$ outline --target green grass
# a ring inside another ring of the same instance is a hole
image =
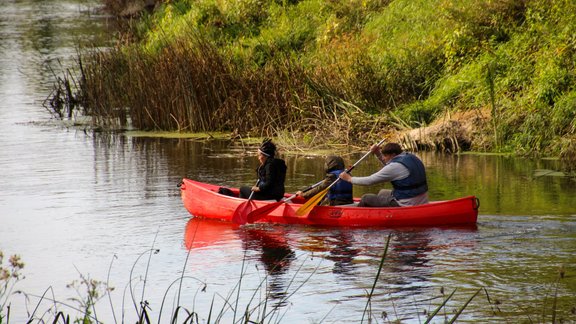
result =
[[[576,96],[576,3],[567,0],[541,1],[392,0],[334,1],[312,0],[179,0],[162,3],[154,13],[141,18],[132,31],[136,40],[104,53],[86,53],[78,98],[87,113],[95,116],[98,122],[132,123],[138,129],[194,132],[201,131],[235,132],[242,135],[271,136],[287,133],[303,139],[311,134],[326,141],[336,132],[345,144],[364,137],[367,143],[401,130],[396,125],[415,127],[427,125],[452,112],[476,110],[485,114],[484,121],[475,125],[470,150],[546,156],[574,155]],[[61,116],[65,99],[54,101]],[[377,134],[366,130],[377,126],[385,130]],[[75,97],[70,91],[61,91],[57,95]],[[369,124],[356,128],[360,121]]]

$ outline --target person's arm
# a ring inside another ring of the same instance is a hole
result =
[[[352,184],[365,186],[370,185],[397,180],[403,179],[409,176],[409,170],[403,165],[399,163],[389,163],[381,169],[375,173],[369,176],[363,177],[350,177],[350,181]]]
[[[315,195],[328,187],[335,179],[336,181],[336,176],[333,174],[326,174],[326,176],[322,183],[318,186],[310,190],[305,192],[299,191],[296,193],[297,195],[307,199]]]
[[[371,148],[370,150],[384,167],[386,164],[386,163],[383,158],[383,155],[380,148],[381,147],[376,144],[374,144]]]

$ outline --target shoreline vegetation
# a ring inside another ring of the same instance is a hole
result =
[[[104,282],[79,273],[79,278],[66,286],[74,291],[76,297],[61,301],[55,295],[52,287],[48,287],[42,296],[15,290],[18,282],[25,279],[23,273],[24,264],[19,255],[12,255],[5,265],[1,249],[0,252],[0,324],[10,324],[12,308],[17,295],[22,295],[33,310],[27,310],[27,323],[102,323],[99,317],[103,310],[102,303],[109,302],[109,311],[116,323],[120,318],[122,323],[131,316],[136,316],[136,323],[160,323],[168,317],[171,323],[219,323],[233,317],[233,322],[244,323],[262,323],[266,322],[281,323],[285,315],[282,304],[289,302],[291,297],[311,279],[315,271],[303,278],[296,272],[279,302],[274,300],[276,293],[270,291],[266,282],[276,266],[280,267],[284,260],[279,258],[276,265],[264,275],[255,291],[242,285],[242,279],[249,273],[243,264],[237,283],[228,295],[211,294],[209,284],[184,273],[168,286],[160,305],[151,305],[144,293],[149,272],[141,275],[130,272],[130,281],[124,289],[122,307],[113,304],[112,293],[123,293],[108,281]],[[576,314],[572,299],[561,295],[566,274],[563,265],[552,284],[543,291],[542,300],[536,301],[527,308],[511,300],[501,301],[485,287],[462,289],[453,288],[451,292],[440,286],[437,293],[422,300],[415,300],[413,317],[426,324],[440,320],[446,323],[453,323],[462,316],[504,322],[523,320],[527,322],[558,323],[570,322]],[[379,312],[381,305],[375,304],[371,297],[386,289],[379,284],[380,276],[386,261],[392,234],[388,234],[381,258],[375,261],[379,263],[371,289],[367,287],[364,295],[359,297],[367,300],[359,323],[401,323],[407,314]],[[192,305],[183,305],[180,300],[183,282],[197,282],[197,294]],[[153,256],[161,252],[154,247],[141,253],[134,263],[133,270],[137,263],[145,264],[147,270]],[[195,309],[196,298],[211,298],[210,309]],[[246,290],[254,292],[248,302],[240,299],[240,292]],[[191,253],[191,248],[183,264],[185,270]],[[131,299],[134,308],[123,306],[128,304],[125,299]],[[302,262],[306,262],[312,256],[305,256]],[[173,296],[174,300],[170,305],[168,296]],[[112,271],[113,258],[108,271]],[[328,317],[328,313],[320,322]],[[156,308],[156,314],[151,313]]]
[[[333,144],[365,146],[383,137],[400,143],[412,150],[467,151],[514,154],[522,156],[559,158],[569,171],[576,170],[576,60],[576,3],[568,0],[545,2],[533,0],[516,1],[412,0],[327,1],[321,0],[185,0],[163,1],[102,0],[105,9],[126,25],[114,46],[104,49],[94,47],[81,49],[75,74],[69,71],[59,80],[46,104],[58,117],[91,116],[94,127],[183,133],[208,132],[226,132],[231,139],[250,137],[276,137],[287,147],[307,148]]]

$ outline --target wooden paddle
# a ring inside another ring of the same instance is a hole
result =
[[[298,195],[295,194],[291,196],[283,199],[277,202],[271,203],[256,209],[250,212],[247,217],[247,223],[253,223],[271,212],[275,209],[282,204],[290,201]],[[317,187],[325,181],[323,180],[301,191],[306,192],[312,189]]]
[[[328,192],[331,187],[333,186],[342,179],[337,178],[332,184],[311,198],[296,211],[296,215],[301,216],[305,215],[310,212],[310,210],[316,206],[325,196]],[[368,152],[349,168],[343,172],[349,173],[362,161],[372,152],[368,150]],[[380,146],[386,139],[382,139],[376,146]]]
[[[251,191],[250,195],[247,201],[244,202],[239,205],[234,212],[233,217],[232,215],[232,220],[234,223],[242,225],[246,223],[248,214],[252,211],[252,205],[251,201],[255,191]],[[255,186],[258,186],[260,180],[258,180]]]

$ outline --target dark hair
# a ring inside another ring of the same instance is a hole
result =
[[[258,150],[259,150],[259,152],[269,157],[274,157],[276,152],[276,147],[274,143],[273,144],[271,139],[264,139],[261,145]]]
[[[397,155],[402,153],[402,149],[399,144],[395,143],[388,143],[381,149],[382,154],[390,155],[392,154]]]

